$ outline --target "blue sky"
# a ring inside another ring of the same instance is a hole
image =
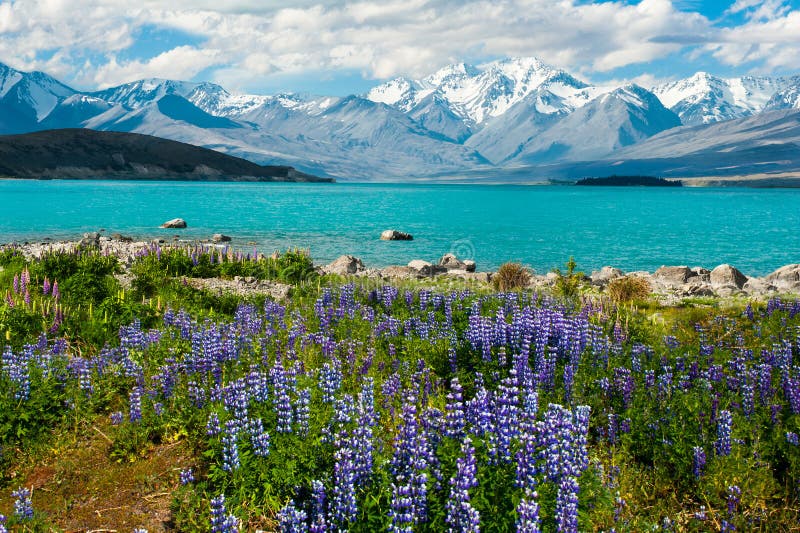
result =
[[[725,76],[797,74],[800,56],[800,0],[746,0],[712,1],[688,0],[594,1],[568,0],[386,0],[277,2],[269,0],[171,0],[139,0],[134,7],[122,0],[0,0],[0,61],[21,70],[43,70],[79,89],[103,88],[146,77],[157,77],[216,82],[235,92],[269,93],[292,91],[340,95],[364,92],[381,81],[398,76],[421,78],[452,62],[483,63],[508,56],[535,56],[593,83],[635,81],[645,86],[690,75],[702,70]]]

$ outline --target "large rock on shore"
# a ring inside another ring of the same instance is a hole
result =
[[[738,289],[742,289],[748,278],[737,269],[729,264],[722,264],[713,269],[710,273],[710,282],[713,288],[715,288],[726,286],[733,286]]]
[[[604,266],[598,271],[592,272],[590,276],[591,282],[596,285],[605,285],[614,279],[616,279],[624,276],[624,272],[620,269],[609,266]]]
[[[434,265],[429,262],[422,260],[417,259],[409,262],[407,266],[415,271],[419,274],[423,276],[430,276],[446,272],[448,270],[444,267],[439,265]]]
[[[167,229],[179,229],[186,228],[187,224],[185,220],[181,218],[177,218],[166,221],[159,227]]]
[[[660,281],[670,284],[679,285],[685,284],[689,278],[696,275],[691,269],[686,266],[662,266],[655,271],[653,277]]]
[[[765,277],[766,281],[773,285],[779,290],[800,291],[800,264],[791,264],[779,268]]]
[[[398,240],[408,241],[413,240],[413,236],[411,234],[392,229],[383,231],[380,236],[380,240],[387,240],[391,241]]]
[[[213,234],[212,239],[212,241],[216,243],[227,242],[231,242],[232,238],[229,236],[224,234],[218,233],[217,234]]]
[[[476,265],[474,261],[470,260],[461,261],[453,253],[447,253],[439,259],[438,265],[449,271],[452,270],[456,270],[470,272],[474,272],[476,268]]]
[[[78,247],[89,247],[100,248],[100,240],[101,236],[99,232],[88,232],[84,233],[82,239],[78,243]]]
[[[347,275],[353,275],[364,271],[365,269],[363,262],[358,258],[351,255],[342,255],[331,263],[322,267],[322,271],[326,274]]]

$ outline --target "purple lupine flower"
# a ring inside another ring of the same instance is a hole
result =
[[[705,452],[703,448],[699,446],[695,446],[693,449],[693,473],[696,479],[699,479],[703,474],[705,469],[706,461],[706,456]]]
[[[719,413],[717,429],[717,438],[715,442],[715,447],[717,455],[722,456],[730,456],[731,450],[732,413],[727,410],[723,410]]]
[[[324,484],[319,480],[314,480],[311,485],[313,502],[313,520],[309,528],[309,533],[326,533],[334,527],[327,521],[327,514],[325,510],[326,498],[326,494]]]
[[[130,406],[129,407],[129,419],[132,423],[140,421],[142,418],[142,394],[143,392],[142,388],[137,386],[130,392],[129,399]]]
[[[797,433],[793,432],[786,432],[786,441],[790,444],[796,446],[800,445],[800,438]]]
[[[31,490],[25,487],[20,487],[11,493],[11,496],[15,498],[14,507],[14,516],[20,521],[26,521],[32,519],[34,512],[31,497]]]
[[[517,507],[517,516],[516,525],[518,533],[541,533],[541,528],[539,514],[539,505],[537,502],[538,495],[535,491],[527,490],[524,497],[520,501]]]
[[[343,527],[355,518],[357,513],[357,506],[355,489],[356,477],[355,453],[351,446],[350,439],[345,437],[334,443],[336,450],[334,454],[333,493],[331,501],[331,517]]]
[[[462,392],[462,388],[457,377],[454,377],[451,381],[451,392],[447,394],[447,402],[445,410],[446,414],[445,427],[445,436],[455,439],[460,439],[464,437],[466,423]]]
[[[51,290],[51,296],[54,300],[58,301],[60,298],[60,294],[57,280],[56,279],[53,283]]]
[[[428,442],[425,433],[419,426],[417,416],[416,397],[410,392],[401,411],[401,420],[395,440],[395,448],[391,463],[391,470],[395,477],[392,487],[392,496],[389,513],[391,518],[390,531],[409,531],[417,524],[424,522],[427,518],[427,473],[429,453]]]
[[[179,475],[179,480],[181,485],[188,485],[194,482],[195,480],[193,469],[190,467],[185,469],[180,470]]]
[[[227,513],[225,505],[225,496],[222,494],[217,497],[210,500],[210,524],[212,533],[238,533],[238,521],[234,515]]]
[[[8,531],[5,524],[6,522],[6,518],[4,515],[0,514],[0,533],[8,533]]]
[[[566,476],[562,478],[558,488],[555,513],[556,517],[557,529],[559,533],[578,532],[578,497],[579,487],[577,479],[571,476]]]
[[[215,436],[221,434],[221,427],[219,418],[216,412],[211,412],[209,415],[206,426],[206,434],[209,436]]]
[[[123,419],[123,413],[118,411],[117,412],[113,412],[110,416],[110,420],[112,425],[118,425],[122,423]]]
[[[451,490],[446,506],[447,512],[446,521],[453,532],[469,532],[480,533],[480,516],[478,512],[470,503],[469,489],[477,487],[475,451],[470,439],[466,437],[462,443],[461,450],[462,455],[456,461],[456,471],[450,482]]]
[[[276,430],[280,433],[292,433],[293,412],[289,393],[290,387],[289,378],[280,361],[276,362],[270,373],[272,379],[273,395],[273,405],[278,418]]]
[[[519,433],[519,422],[520,416],[519,401],[520,397],[516,376],[516,370],[511,368],[508,377],[502,380],[498,387],[495,399],[494,411],[497,448],[499,458],[507,462],[511,461],[511,442]]]
[[[281,510],[278,514],[279,530],[283,533],[305,533],[309,530],[306,522],[308,517],[306,512],[300,509],[296,508],[293,501],[289,501]]]
[[[295,412],[294,414],[298,429],[297,433],[302,436],[305,436],[308,432],[309,428],[310,408],[311,392],[307,387],[299,391],[296,403],[295,404]]]
[[[727,509],[729,517],[733,518],[737,512],[739,501],[740,503],[741,489],[736,485],[732,485],[728,487],[727,504]]]
[[[238,469],[240,465],[238,443],[238,437],[239,425],[236,420],[229,420],[225,422],[225,431],[222,436],[223,452],[223,470],[230,473]]]

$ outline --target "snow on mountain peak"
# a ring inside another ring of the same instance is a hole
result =
[[[665,106],[677,113],[681,118],[684,124],[691,125],[708,123],[748,116],[763,110],[772,95],[786,87],[787,81],[783,78],[772,78],[747,76],[736,78],[720,78],[704,72],[699,72],[688,78],[655,86],[652,90]]]

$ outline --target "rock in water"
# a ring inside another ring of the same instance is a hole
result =
[[[186,221],[180,218],[176,218],[165,222],[159,227],[164,228],[171,229],[176,228],[186,228],[187,226]]]
[[[354,274],[364,271],[365,267],[360,259],[350,255],[342,255],[331,263],[321,268],[325,274],[349,275]]]
[[[212,237],[212,241],[217,243],[222,242],[231,242],[232,238],[229,236],[223,234],[217,233],[219,234],[214,234]]]
[[[413,236],[411,234],[403,232],[396,230],[386,230],[381,233],[380,240],[403,240],[408,241],[413,240]]]
[[[729,264],[722,264],[713,269],[710,273],[710,281],[713,287],[715,288],[729,285],[734,286],[738,289],[742,289],[748,278],[737,269]]]

